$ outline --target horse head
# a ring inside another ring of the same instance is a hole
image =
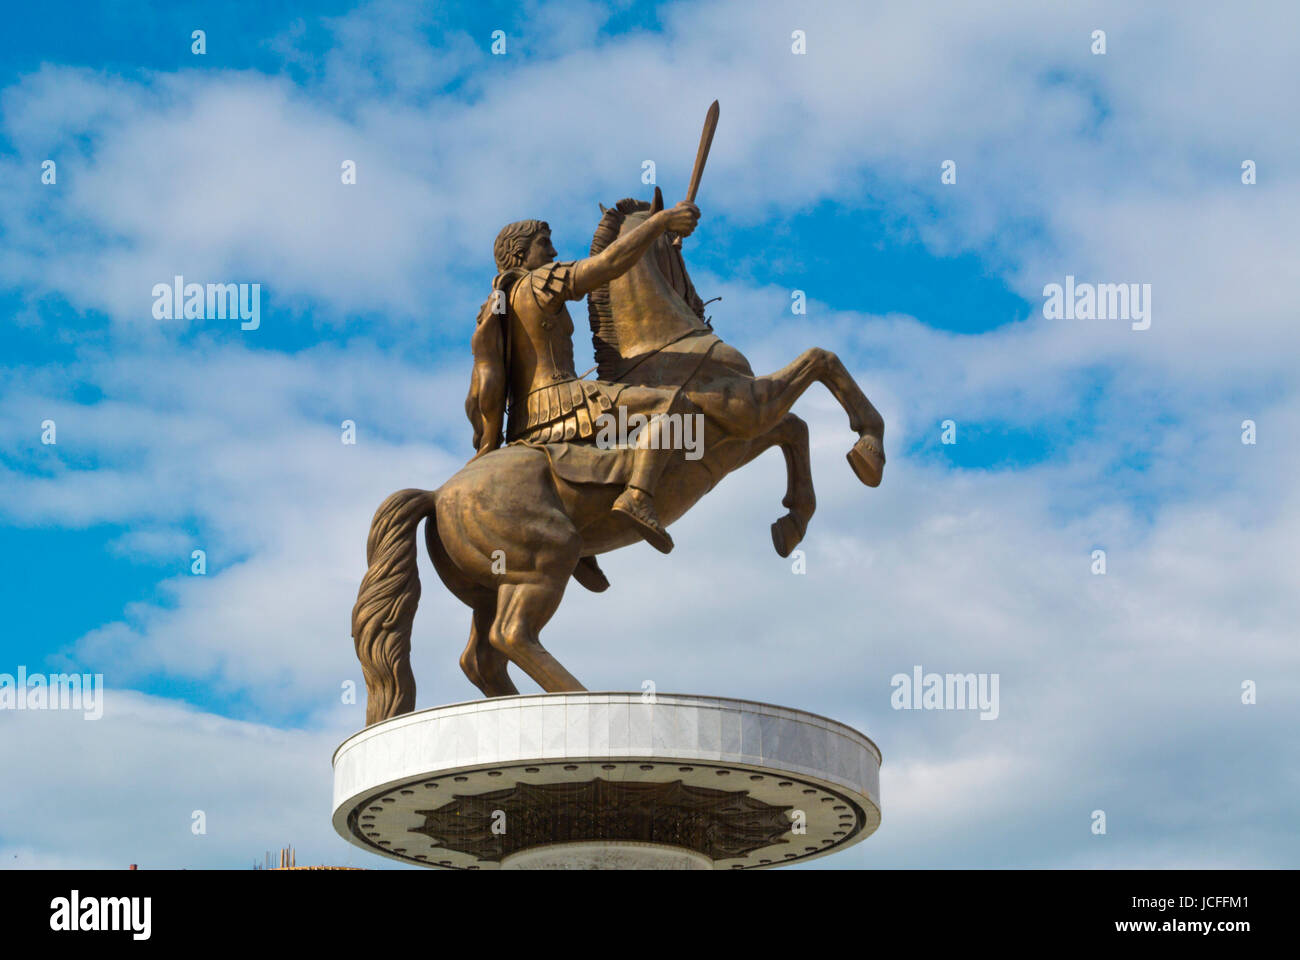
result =
[[[588,294],[589,317],[600,378],[613,380],[628,363],[692,333],[710,332],[703,315],[703,305],[690,279],[681,251],[680,238],[667,232],[654,241],[638,263],[621,276]],[[601,207],[602,217],[593,236],[591,255],[597,255],[625,231],[635,228],[663,208],[662,192],[657,187],[653,204],[627,197],[610,208]]]

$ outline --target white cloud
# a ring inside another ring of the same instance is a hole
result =
[[[0,739],[0,762],[6,770],[27,770],[31,775],[10,779],[0,797],[0,868],[125,868],[133,862],[142,868],[247,868],[286,845],[296,844],[298,864],[367,865],[368,858],[336,837],[329,823],[330,753],[346,735],[335,722],[310,732],[283,730],[202,713],[177,704],[110,687],[106,692],[104,717],[93,722],[69,711],[16,712],[4,722],[11,734]],[[206,834],[192,832],[197,822],[204,823]]]
[[[668,194],[686,178],[703,105],[716,94],[725,107],[703,198],[708,223],[750,224],[824,200],[853,205],[882,192],[940,254],[974,249],[1000,266],[1031,301],[1062,275],[1152,282],[1157,313],[1147,335],[1118,337],[1104,324],[1032,324],[1041,351],[1081,363],[1122,357],[1203,377],[1275,362],[1279,344],[1296,345],[1286,293],[1297,280],[1292,225],[1300,209],[1300,194],[1286,175],[1300,149],[1295,130],[1276,122],[1296,72],[1284,25],[1296,12],[1282,3],[1228,21],[1209,10],[1105,6],[1081,13],[1024,2],[977,11],[955,2],[917,11],[845,4],[800,11],[810,53],[789,53],[790,17],[781,4],[747,4],[741,19],[729,3],[682,4],[666,10],[666,39],[637,34],[558,52],[583,38],[540,17],[533,38],[549,37],[556,51],[543,59],[494,58],[455,31],[432,53],[394,27],[393,5],[365,8],[335,24],[337,42],[320,83],[297,91],[281,78],[197,70],[157,78],[152,88],[50,66],[6,95],[7,125],[20,153],[4,170],[14,255],[6,268],[10,282],[63,294],[77,307],[103,309],[138,334],[155,326],[146,309],[151,286],[175,274],[263,281],[281,312],[310,303],[332,323],[363,310],[376,323],[441,327],[460,315],[439,306],[471,299],[483,284],[464,284],[465,267],[481,273],[500,224],[533,213],[582,238],[594,222],[594,203],[638,189],[641,160],[656,159]],[[57,247],[18,217],[48,209],[49,191],[18,170],[67,150]],[[433,96],[432,62],[477,78],[472,100]],[[1104,58],[1088,55],[1088,35],[1105,20],[1112,46]],[[1248,155],[1262,163],[1259,185],[1241,186],[1238,165]],[[939,162],[959,159],[958,187],[939,185]],[[343,158],[360,165],[355,188],[338,182]],[[540,106],[521,110],[520,90],[530,91]]]

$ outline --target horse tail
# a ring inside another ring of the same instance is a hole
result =
[[[412,625],[421,590],[416,562],[415,531],[422,518],[434,524],[435,492],[410,488],[390,495],[374,514],[367,543],[368,570],[364,576],[352,614],[352,635],[367,687],[366,726],[414,709],[416,686],[410,663],[410,644]]]

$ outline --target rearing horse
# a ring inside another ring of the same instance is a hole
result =
[[[540,644],[540,632],[556,611],[571,576],[596,591],[609,585],[584,573],[578,561],[640,541],[640,535],[610,509],[628,476],[629,451],[581,444],[509,445],[476,458],[435,491],[408,489],[391,495],[374,514],[367,545],[368,566],[352,616],[353,638],[367,684],[367,725],[414,709],[416,686],[410,667],[410,632],[420,592],[415,547],[415,529],[424,518],[427,548],[442,582],[473,611],[470,637],[459,664],[487,698],[518,693],[506,669],[512,661],[549,693],[586,689]],[[677,242],[661,235],[627,273],[589,294],[589,316],[601,379],[632,384],[679,387],[692,411],[703,415],[702,456],[694,461],[675,457],[660,479],[655,498],[664,524],[675,522],[724,476],[776,445],[784,451],[787,467],[786,514],[772,524],[773,545],[783,558],[802,540],[815,507],[806,424],[789,409],[813,382],[823,383],[841,404],[858,439],[847,458],[862,483],[877,487],[884,467],[883,420],[834,353],[814,347],[771,376],[756,377],[743,354],[717,337],[705,322]],[[626,198],[604,212],[592,241],[592,255],[663,207],[657,188],[654,205]]]

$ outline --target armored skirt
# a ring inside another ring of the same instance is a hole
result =
[[[587,439],[592,439],[599,428],[596,420],[613,407],[625,385],[596,380],[580,380],[575,378],[539,388],[529,393],[523,402],[512,403],[508,418],[508,441],[512,443],[547,443]]]

